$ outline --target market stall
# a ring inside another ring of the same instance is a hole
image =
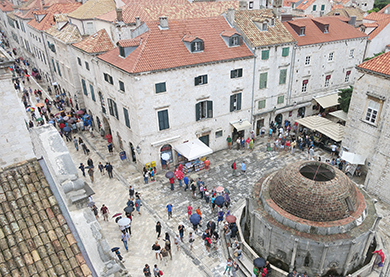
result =
[[[200,159],[212,153],[213,153],[212,149],[208,147],[208,146],[198,139],[195,139],[173,147],[178,152],[178,162],[183,165],[183,172],[186,174],[190,172],[196,172],[200,170],[204,169],[204,159]]]

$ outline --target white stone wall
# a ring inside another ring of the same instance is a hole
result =
[[[366,157],[366,164],[363,169],[367,171],[367,176],[365,181],[365,185],[368,190],[384,201],[390,202],[390,188],[387,181],[390,177],[390,161],[389,154],[390,144],[389,140],[390,134],[390,125],[388,120],[390,108],[389,103],[390,79],[382,77],[377,75],[359,72],[358,78],[355,84],[348,115],[343,141],[343,146],[349,149],[350,152],[356,153]],[[366,112],[366,105],[368,97],[365,93],[370,92],[386,97],[386,100],[383,101],[382,108],[376,125],[372,125],[365,122],[364,119]]]
[[[331,11],[331,9],[332,5],[330,1],[326,0],[316,0],[314,3],[309,6],[304,10],[292,9],[292,14],[295,15],[311,15],[315,17],[319,17],[325,15]],[[324,10],[321,10],[321,6],[324,5],[325,5]],[[314,12],[313,8],[315,8],[312,6],[316,5],[316,8]]]
[[[369,41],[366,52],[365,57],[373,57],[375,53],[376,54],[385,51],[386,45],[390,45],[390,24],[388,24],[385,28],[370,41]]]

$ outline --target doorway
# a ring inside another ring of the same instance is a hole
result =
[[[173,163],[172,146],[168,144],[167,145],[163,145],[160,150],[160,159],[163,170],[164,169],[167,167],[167,164]],[[168,164],[168,169],[169,169],[169,165]]]
[[[233,129],[232,138],[233,142],[235,142],[239,136],[240,137],[242,138],[243,136],[244,138],[245,132],[244,130],[239,131],[238,132],[236,128]]]
[[[107,118],[103,115],[103,126],[104,132],[107,136],[107,134],[111,134],[111,131],[109,123]]]
[[[264,125],[264,119],[260,119],[262,120],[257,120],[256,125],[256,136],[260,135],[261,131],[261,129]]]
[[[136,160],[136,156],[133,144],[131,142],[129,143],[132,159],[132,160],[135,164]]]
[[[275,121],[278,125],[282,125],[283,119],[283,115],[282,114],[278,114],[277,116],[276,114]]]
[[[208,146],[209,146],[209,135],[204,135],[200,137],[199,138],[200,142],[201,141]]]
[[[305,107],[302,107],[298,109],[298,114],[297,115],[298,117],[302,117],[302,119],[305,115]]]

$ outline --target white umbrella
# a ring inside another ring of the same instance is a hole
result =
[[[126,217],[127,218],[123,218],[121,219],[117,222],[119,226],[125,226],[129,225],[131,221],[130,219]]]
[[[341,154],[341,159],[342,159],[352,164],[357,164],[364,165],[365,163],[365,158],[362,156],[354,153],[343,151],[342,156]]]
[[[163,153],[161,156],[162,159],[166,161],[170,159],[170,155],[167,153]]]

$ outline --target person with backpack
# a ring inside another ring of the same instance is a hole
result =
[[[232,167],[231,165],[233,171],[232,172],[232,176],[235,177],[237,176],[236,172],[237,168],[236,165],[236,161],[233,161]]]

